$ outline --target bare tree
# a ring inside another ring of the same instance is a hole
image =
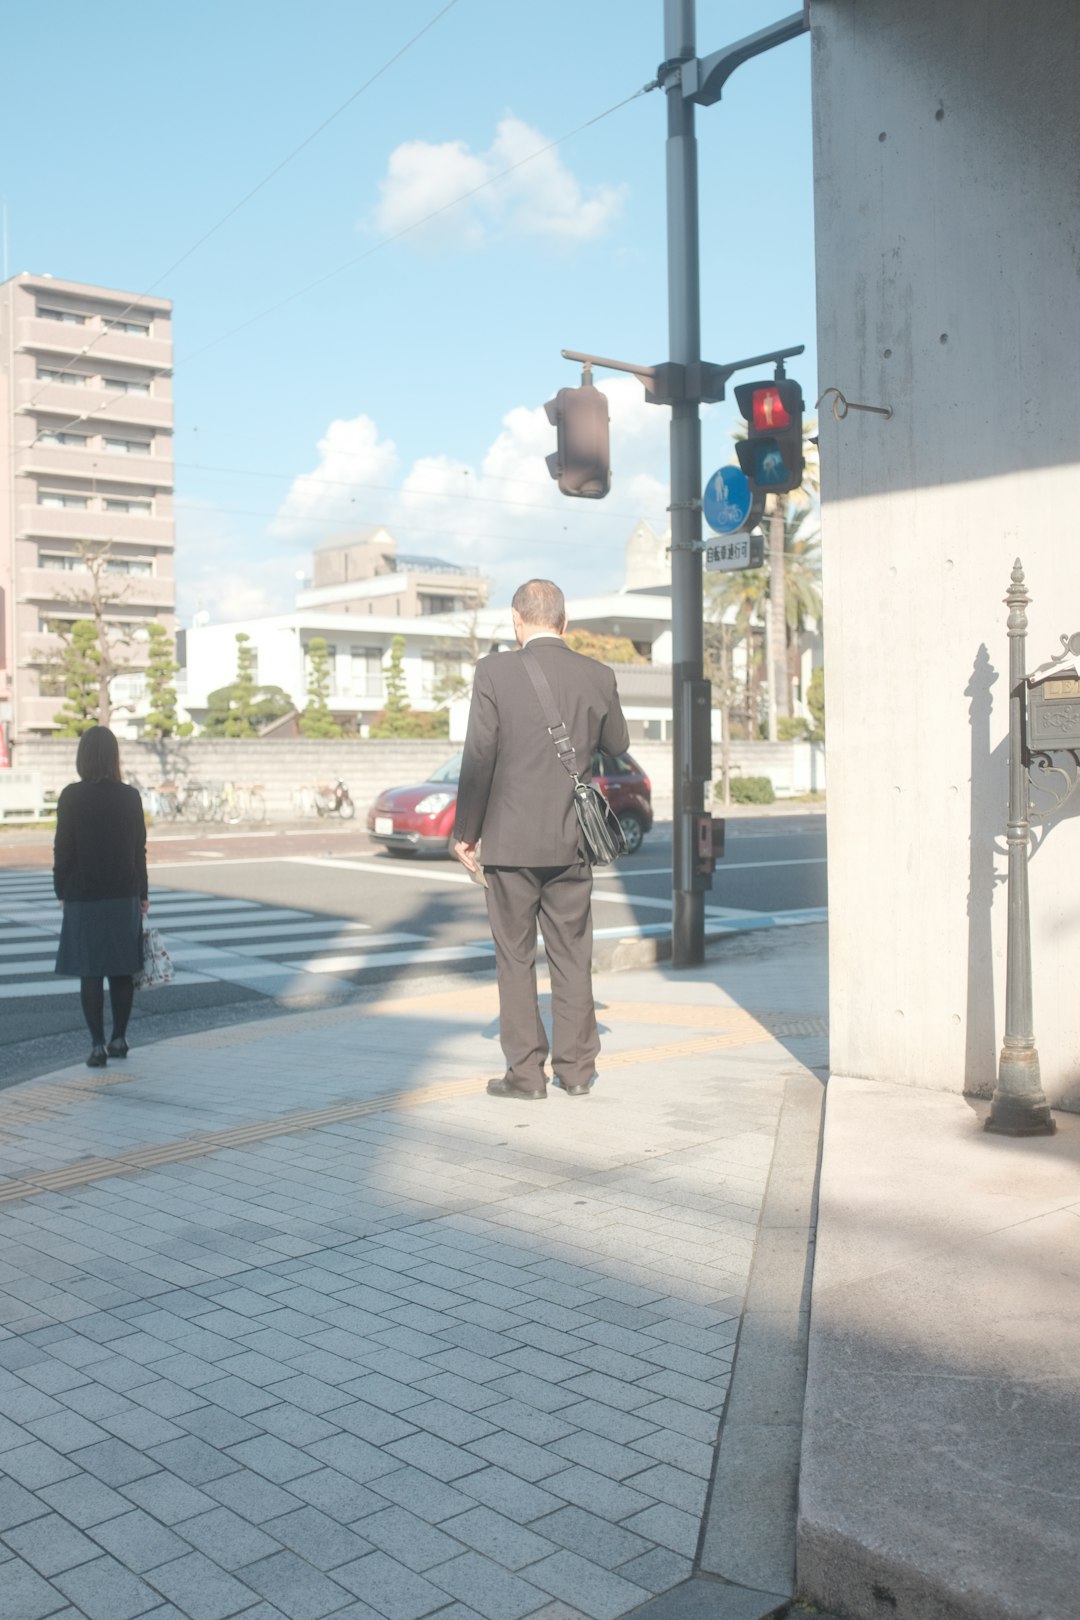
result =
[[[79,541],[75,550],[83,566],[71,582],[56,589],[57,598],[77,610],[76,622],[87,621],[94,626],[94,663],[97,688],[98,724],[109,725],[113,711],[111,684],[117,675],[127,672],[131,666],[125,655],[132,638],[120,630],[109,616],[109,609],[122,602],[128,592],[127,583],[113,583],[109,578],[108,564],[112,550],[112,542]],[[61,683],[76,650],[73,621],[56,618],[50,622],[50,629],[61,641],[61,651],[44,659],[43,674]],[[80,640],[87,639],[84,631]]]

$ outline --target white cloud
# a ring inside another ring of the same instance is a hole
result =
[[[267,555],[265,546],[259,546],[255,555],[248,556],[255,549],[249,539],[238,535],[226,516],[211,505],[187,499],[177,508],[177,612],[180,625],[190,625],[195,615],[206,610],[216,622],[287,612],[293,605],[297,571],[310,564],[307,552]]]
[[[381,235],[394,235],[439,210],[445,210],[421,229],[424,239],[430,243],[476,248],[497,231],[548,237],[564,241],[587,241],[602,235],[619,213],[627,189],[622,186],[602,185],[583,187],[540,131],[511,115],[499,122],[493,143],[485,152],[475,152],[460,140],[438,144],[421,141],[405,142],[392,151],[372,222]]]
[[[375,422],[363,414],[349,420],[333,420],[318,445],[318,463],[313,471],[296,477],[269,531],[273,538],[313,543],[333,531],[347,532],[349,525],[366,526],[364,514],[371,511],[374,491],[369,486],[389,486],[398,466],[394,442],[379,439]]]

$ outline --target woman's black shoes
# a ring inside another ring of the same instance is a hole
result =
[[[123,1059],[127,1057],[129,1050],[128,1044],[124,1037],[114,1037],[108,1044],[106,1050],[108,1057]]]
[[[86,1061],[86,1066],[92,1068],[103,1067],[107,1065],[108,1055],[106,1047],[100,1044],[94,1044]]]

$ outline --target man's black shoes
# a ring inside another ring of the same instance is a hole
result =
[[[591,1089],[591,1082],[577,1085],[568,1085],[559,1079],[555,1079],[554,1084],[562,1090],[564,1094],[570,1097],[580,1097],[589,1096]]]
[[[507,1077],[500,1079],[492,1079],[487,1084],[486,1090],[488,1095],[494,1097],[529,1101],[546,1099],[546,1088],[535,1089],[522,1087]]]

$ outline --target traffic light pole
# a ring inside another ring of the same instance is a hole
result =
[[[700,407],[696,398],[673,402],[670,432],[673,677],[673,888],[672,961],[675,968],[696,966],[704,960],[704,891],[693,887],[692,813],[704,808],[704,782],[690,775],[702,765],[692,759],[688,684],[703,678],[703,624]],[[687,368],[701,365],[697,150],[694,102],[683,95],[679,64],[696,59],[695,0],[665,0],[664,39],[668,128],[666,148],[670,360]]]

